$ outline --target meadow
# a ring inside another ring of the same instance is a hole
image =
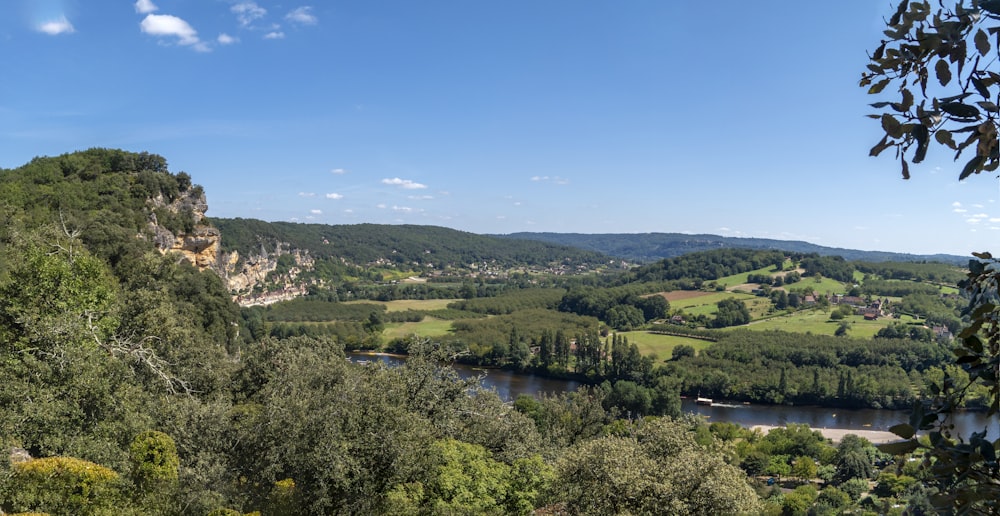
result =
[[[652,333],[645,331],[632,331],[628,332],[618,332],[617,334],[626,338],[630,344],[636,344],[639,350],[642,355],[655,355],[659,361],[670,360],[674,347],[681,345],[687,345],[692,347],[697,351],[707,348],[712,342],[706,340],[670,335]]]

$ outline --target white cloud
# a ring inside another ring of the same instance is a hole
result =
[[[984,219],[989,218],[989,215],[988,215],[984,213],[980,213],[978,214],[972,215],[971,217],[975,218]]]
[[[535,182],[546,182],[559,185],[564,185],[569,184],[569,180],[558,176],[534,176],[529,179]]]
[[[413,208],[402,206],[393,206],[392,210],[399,212],[409,213],[413,211]]]
[[[229,35],[225,33],[221,33],[217,38],[217,42],[222,45],[227,45],[235,43],[239,41],[239,39],[235,37]]]
[[[340,168],[330,169],[330,173],[336,175],[342,175],[347,173],[346,169]]]
[[[252,1],[250,2],[242,2],[234,5],[229,9],[236,15],[239,22],[244,27],[248,26],[256,20],[262,18],[266,15],[267,11]]]
[[[310,212],[311,214],[316,215],[320,215],[322,214],[322,210],[316,209],[311,209]]]
[[[42,23],[36,28],[41,32],[51,35],[56,35],[76,32],[73,26],[64,15],[60,17],[60,18]]]
[[[952,203],[953,208],[954,207],[960,207],[963,205],[960,202],[956,201]]]
[[[313,25],[318,22],[317,18],[311,13],[312,7],[304,6],[295,9],[286,15],[285,19],[290,22],[302,25]]]
[[[154,12],[158,10],[158,7],[150,0],[137,0],[134,5],[136,12],[142,14],[146,14]]]
[[[315,197],[316,194],[313,192],[300,192],[297,194],[301,197]]]
[[[990,218],[987,220],[992,223],[1000,223],[1000,218],[994,217]]]
[[[412,200],[429,200],[433,199],[433,196],[429,195],[422,195],[418,196],[416,195],[412,195],[407,197]]]
[[[407,189],[424,189],[428,186],[406,179],[397,178],[390,179],[386,178],[381,180],[381,183],[394,186],[398,186]]]
[[[953,211],[953,212],[958,213],[966,213],[968,210],[961,208],[955,208]]]
[[[974,208],[981,209],[985,208],[985,206],[981,204],[973,204],[972,207]]]
[[[141,23],[141,30],[145,33],[155,36],[170,37],[177,37],[179,45],[191,46],[197,50],[202,51],[208,50],[206,46],[198,38],[196,30],[191,27],[186,21],[178,17],[170,15],[163,15],[149,14]]]
[[[384,205],[386,204],[380,203],[376,205],[376,208],[383,209],[384,209],[388,206]]]
[[[325,196],[327,199],[338,200],[343,198],[344,197],[342,194],[336,193],[327,193]]]
[[[345,209],[344,212],[349,214],[354,213],[354,210],[352,209]]]
[[[285,36],[284,32],[278,31],[273,31],[264,35],[264,39],[283,39]]]

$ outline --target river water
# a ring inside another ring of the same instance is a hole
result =
[[[752,404],[744,404],[736,402],[717,402],[710,405],[698,405],[691,399],[682,399],[682,412],[699,414],[710,422],[731,422],[746,427],[757,425],[783,426],[790,423],[807,424],[811,429],[834,428],[857,430],[877,430],[886,431],[893,425],[909,422],[909,411],[866,409],[837,409],[809,406],[795,406]],[[583,384],[575,381],[555,379],[494,368],[480,368],[456,363],[453,367],[463,378],[482,376],[482,383],[485,387],[496,390],[500,397],[509,401],[521,394],[557,393],[574,390]],[[997,418],[988,419],[983,412],[960,412],[953,416],[957,435],[965,436],[988,427],[988,438],[995,439],[1000,433],[1000,423]],[[397,365],[406,359],[400,356],[377,354],[349,353],[348,357],[355,361],[380,361],[389,365]]]

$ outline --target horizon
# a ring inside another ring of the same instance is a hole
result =
[[[173,173],[184,171],[205,188],[212,217],[328,224],[412,224],[440,226],[480,234],[542,233],[621,234],[672,233],[796,241],[854,250],[963,256],[994,249],[1000,227],[999,188],[983,176],[957,181],[961,165],[936,146],[904,182],[892,156],[867,157],[882,134],[877,122],[864,118],[878,99],[857,86],[869,52],[878,44],[891,4],[854,0],[835,5],[785,1],[768,3],[581,5],[565,0],[542,4],[521,1],[495,5],[449,2],[360,4],[174,0],[85,3],[81,0],[17,1],[0,23],[0,47],[11,69],[26,71],[0,85],[0,168],[17,168],[37,156],[52,156],[97,147],[153,152],[166,158]]]

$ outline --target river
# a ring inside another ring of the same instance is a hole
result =
[[[758,425],[781,426],[791,423],[806,424],[812,429],[835,428],[857,430],[877,430],[886,431],[893,425],[908,422],[909,411],[866,409],[836,409],[812,406],[795,406],[717,402],[710,405],[698,405],[691,399],[682,399],[682,411],[703,416],[710,422],[731,422],[746,427]],[[521,394],[555,393],[574,390],[583,384],[575,381],[554,379],[530,374],[523,374],[501,369],[483,368],[455,363],[454,368],[462,378],[483,376],[482,384],[486,387],[496,390],[500,397],[509,401]],[[966,436],[989,426],[988,438],[995,439],[1000,433],[1000,425],[997,418],[988,419],[983,412],[964,411],[953,415],[957,435]],[[379,354],[349,353],[349,357],[355,361],[377,360],[390,365],[397,365],[406,358],[398,356]]]

